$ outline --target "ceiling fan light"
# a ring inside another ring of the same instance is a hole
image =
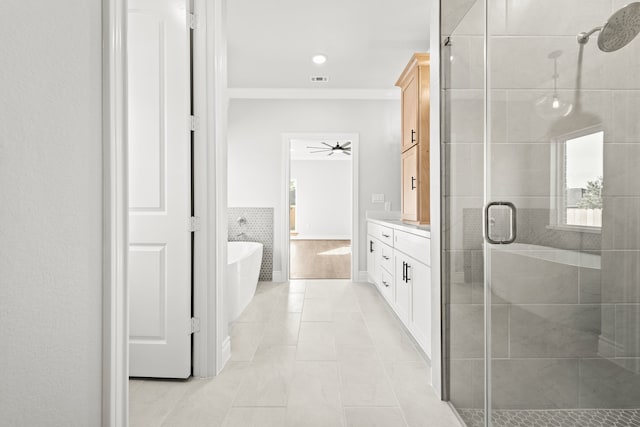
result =
[[[327,153],[328,157],[332,155],[337,151],[341,152],[346,155],[351,155],[351,140],[341,144],[338,140],[334,146],[326,142],[320,142],[321,146],[307,146],[310,154],[323,153]]]

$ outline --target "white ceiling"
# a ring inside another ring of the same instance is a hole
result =
[[[344,89],[391,89],[413,53],[429,51],[429,0],[326,0],[320,1],[298,0],[228,0],[227,5],[229,88],[321,88]],[[328,62],[320,67],[311,62],[312,55],[319,52],[328,55]],[[329,76],[329,83],[312,83],[310,76]]]

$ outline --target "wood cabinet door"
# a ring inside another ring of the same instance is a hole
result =
[[[402,163],[401,167],[402,171],[402,219],[410,221],[418,221],[418,188],[419,184],[418,179],[418,147],[415,146],[402,154]]]
[[[418,75],[417,71],[411,74],[411,78],[407,84],[402,90],[402,152],[406,151],[418,143],[418,104],[419,100],[418,85]]]
[[[418,143],[418,107],[419,99],[418,74],[416,69],[411,75],[411,77],[409,81],[402,91],[402,130],[403,134],[402,141],[402,153],[414,146]]]

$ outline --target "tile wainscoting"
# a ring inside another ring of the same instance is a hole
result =
[[[252,207],[230,207],[228,210],[228,241],[249,241],[263,243],[263,256],[259,279],[261,281],[273,281],[273,275],[274,233],[274,208]],[[238,220],[242,217],[246,219],[245,224]]]

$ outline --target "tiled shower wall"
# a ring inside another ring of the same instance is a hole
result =
[[[547,58],[552,51],[563,51],[558,61],[559,97],[574,102],[579,53],[576,34],[599,25],[627,2],[616,0],[542,0],[526,3],[515,0],[490,0],[491,117],[492,135],[490,165],[494,172],[491,193],[518,205],[518,242],[544,246],[551,251],[563,249],[600,256],[600,270],[542,261],[514,254],[498,253],[492,257],[493,407],[507,409],[592,408],[640,408],[640,168],[640,38],[616,53],[599,52],[595,38],[583,49],[581,109],[598,118],[604,130],[604,220],[600,235],[550,229],[550,131],[552,123],[536,114],[534,102],[552,88],[553,62]],[[442,1],[445,12],[443,25],[450,36],[450,47],[445,48],[445,139],[443,143],[446,271],[448,287],[450,388],[452,401],[457,408],[482,408],[483,398],[483,309],[484,255],[482,249],[482,222],[484,162],[483,17],[484,1]],[[462,7],[464,13],[455,12],[455,4]]]
[[[274,208],[248,207],[230,207],[228,210],[228,241],[244,241],[259,242],[263,244],[263,256],[259,279],[261,281],[272,281],[273,277],[273,272]],[[238,220],[242,217],[246,218],[246,223],[242,224]]]

